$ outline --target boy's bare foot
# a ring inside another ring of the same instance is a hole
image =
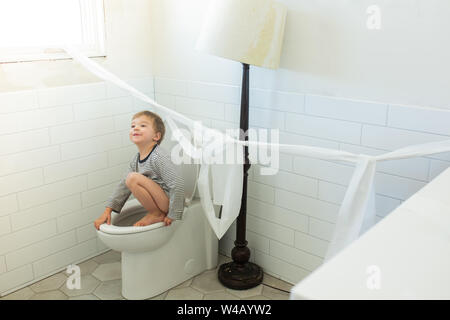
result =
[[[134,226],[145,226],[159,222],[163,222],[166,215],[163,213],[159,213],[153,212],[155,213],[149,213],[147,214],[133,225]]]

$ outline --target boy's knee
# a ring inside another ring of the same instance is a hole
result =
[[[125,182],[128,187],[129,187],[136,183],[138,178],[140,174],[136,172],[132,172],[128,174]]]

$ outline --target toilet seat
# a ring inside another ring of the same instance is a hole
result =
[[[160,228],[165,226],[164,222],[159,222],[145,226],[116,226],[111,224],[109,225],[105,223],[101,225],[100,226],[100,231],[101,231],[108,234],[114,235],[133,234],[143,232]]]

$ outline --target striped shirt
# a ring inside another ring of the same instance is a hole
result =
[[[167,217],[173,220],[181,220],[184,209],[184,202],[185,198],[184,189],[184,180],[178,169],[173,163],[165,150],[156,144],[148,156],[141,161],[139,152],[133,157],[124,176],[116,187],[113,193],[106,202],[106,207],[112,208],[112,210],[119,213],[127,200],[132,193],[126,185],[126,178],[130,172],[138,172],[156,182],[165,192],[169,199],[169,209]]]

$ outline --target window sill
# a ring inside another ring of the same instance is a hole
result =
[[[72,59],[64,50],[60,49],[50,49],[52,48],[38,51],[26,53],[2,54],[0,52],[0,64],[17,63],[23,62],[44,61],[65,60]],[[83,54],[90,58],[105,57],[107,53],[93,50],[88,51],[83,51]]]

